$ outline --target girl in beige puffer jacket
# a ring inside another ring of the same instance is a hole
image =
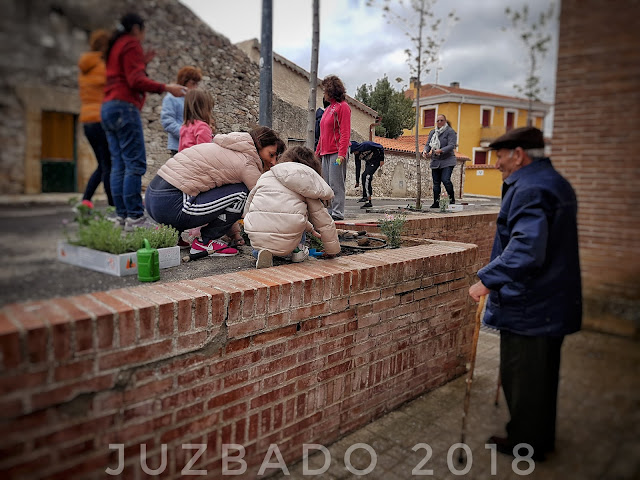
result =
[[[333,191],[320,175],[320,162],[311,150],[305,147],[294,147],[285,151],[275,166],[261,176],[255,187],[251,190],[244,209],[244,227],[258,256],[257,267],[271,266],[272,255],[286,256],[292,253],[301,242],[302,235],[307,231],[323,240],[325,254],[332,256],[340,253],[340,246],[334,222],[328,213],[323,202],[333,199]],[[299,245],[304,254],[292,257],[292,261],[303,261],[308,254],[305,246]]]

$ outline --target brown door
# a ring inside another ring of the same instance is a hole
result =
[[[75,117],[72,113],[42,111],[42,136],[41,157],[42,179],[42,192],[77,192],[76,185],[75,140]]]

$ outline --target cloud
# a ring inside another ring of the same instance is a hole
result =
[[[512,86],[516,83],[523,83],[526,75],[526,52],[513,31],[502,31],[509,24],[504,12],[506,6],[516,10],[527,2],[533,16],[545,9],[550,0],[529,1],[525,0],[459,0],[455,2],[438,2],[435,7],[435,13],[443,17],[454,7],[460,20],[449,32],[442,32],[446,39],[441,51],[437,82],[443,85],[458,80],[463,87],[507,95],[518,95]],[[363,84],[373,84],[386,74],[394,86],[396,76],[404,79],[402,87],[406,88],[411,74],[404,51],[408,45],[408,38],[401,25],[394,23],[389,24],[378,9],[367,7],[364,0],[321,0],[319,75],[336,74],[342,78],[350,94],[354,95],[357,87]],[[273,2],[273,50],[308,70],[310,66],[312,26],[311,1],[279,0]],[[236,42],[252,38],[260,38],[261,0],[236,0],[229,2],[202,0],[180,0],[216,30]],[[552,28],[554,40],[540,73],[548,90],[542,97],[548,101],[552,100],[555,78],[555,63],[557,47],[557,25]],[[434,65],[430,73],[422,77],[422,83],[435,82],[436,70]]]

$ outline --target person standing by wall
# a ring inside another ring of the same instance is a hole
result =
[[[114,206],[110,187],[111,159],[107,138],[101,123],[101,107],[104,96],[104,88],[106,81],[106,69],[104,59],[110,36],[106,30],[97,30],[91,33],[89,41],[91,51],[85,53],[79,58],[78,65],[79,72],[78,77],[79,94],[81,102],[79,120],[83,125],[83,131],[93,150],[97,161],[97,167],[89,179],[84,192],[82,203],[89,208],[93,208],[92,198],[98,186],[102,181],[109,206]]]
[[[430,166],[432,174],[433,186],[433,203],[429,208],[439,208],[439,204],[442,182],[448,195],[450,204],[455,204],[455,200],[453,184],[451,181],[451,177],[453,170],[456,165],[455,148],[457,144],[457,137],[456,133],[448,123],[446,117],[442,114],[437,116],[436,124],[436,128],[430,131],[427,142],[422,153],[422,158],[431,158]]]
[[[146,153],[140,112],[145,100],[146,92],[159,93],[168,92],[175,96],[184,96],[187,90],[185,86],[174,84],[164,84],[151,80],[145,72],[146,64],[153,58],[153,53],[143,53],[142,44],[145,34],[144,20],[134,12],[123,16],[110,40],[106,55],[106,81],[104,102],[101,111],[103,125],[105,129],[112,160],[111,181],[111,188],[117,216],[115,220],[117,224],[124,226],[127,231],[153,224],[145,217],[141,194],[142,177],[146,170]]]
[[[496,445],[498,451],[513,455],[516,444],[525,443],[533,447],[533,460],[543,460],[555,447],[556,410],[561,348],[564,337],[581,329],[582,303],[577,224],[577,201],[573,188],[553,167],[549,158],[544,157],[543,132],[533,127],[513,129],[490,144],[490,148],[497,150],[496,166],[503,174],[502,200],[490,263],[478,271],[479,281],[470,287],[469,294],[476,302],[484,295],[489,295],[483,323],[500,330],[500,372],[504,391],[511,418],[506,427],[507,437],[491,436],[487,442]]]
[[[347,157],[350,143],[351,121],[351,110],[346,101],[346,90],[341,80],[336,75],[330,75],[323,80],[321,84],[324,91],[324,99],[330,103],[324,112],[320,124],[320,139],[316,148],[316,155],[320,156],[322,161],[322,176],[332,189],[334,193],[334,197],[329,208],[329,213],[334,220],[343,220],[345,203],[345,184],[347,165],[345,160]]]
[[[180,130],[184,120],[183,116],[184,106],[184,97],[177,97],[168,92],[163,99],[161,115],[161,122],[164,129],[168,134],[167,148],[173,157],[179,150]],[[178,71],[176,84],[185,86],[189,90],[197,87],[202,78],[202,73],[199,68],[191,66],[185,66]]]

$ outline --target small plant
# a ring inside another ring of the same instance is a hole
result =
[[[324,247],[323,243],[321,239],[310,234],[307,234],[307,243],[310,249],[315,247],[316,251],[320,252],[324,251]]]
[[[125,233],[112,222],[104,218],[93,218],[80,224],[73,239],[65,230],[67,241],[71,244],[85,247],[114,254],[119,254],[136,251],[142,247],[144,237],[148,240],[152,248],[162,248],[176,246],[178,239],[178,231],[172,227],[164,225],[152,228],[138,228],[131,232]]]
[[[380,231],[387,237],[387,242],[390,248],[399,248],[401,244],[401,235],[406,223],[406,214],[391,215],[387,214],[384,219],[378,219]]]

